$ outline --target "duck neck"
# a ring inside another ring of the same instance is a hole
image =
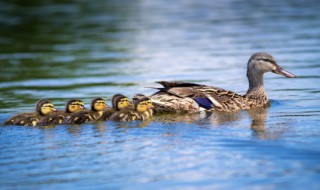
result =
[[[263,72],[259,73],[255,73],[255,75],[253,75],[253,73],[249,71],[247,74],[247,75],[249,82],[249,88],[246,94],[247,97],[255,99],[263,99],[267,98],[267,95],[264,88],[263,81]]]

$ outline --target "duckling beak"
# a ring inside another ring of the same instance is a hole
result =
[[[152,106],[148,106],[147,108],[150,109],[154,108],[153,104]]]
[[[288,78],[293,78],[297,77],[293,74],[285,70],[280,67],[277,67],[276,69],[271,72],[284,76]]]

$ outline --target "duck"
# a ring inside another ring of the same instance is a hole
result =
[[[120,111],[127,108],[127,107],[132,105],[128,98],[122,94],[116,94],[112,97],[111,101],[112,105],[112,108],[109,107],[105,109],[102,115],[99,120],[100,120],[104,121],[109,120],[110,116],[114,113],[118,111]]]
[[[154,108],[152,100],[147,96],[143,94],[136,94],[132,99],[133,103],[135,103],[137,101],[142,99],[146,99],[147,104],[149,107],[150,108]],[[154,111],[152,110],[154,109],[148,109],[149,115],[153,116]]]
[[[247,66],[247,76],[249,84],[249,87],[245,95],[241,95],[234,92],[217,87],[185,82],[174,82],[162,81],[156,82],[162,85],[162,88],[156,88],[158,91],[150,96],[154,106],[154,111],[157,113],[195,113],[203,110],[208,111],[214,111],[212,110],[227,112],[236,112],[242,110],[247,110],[253,108],[263,107],[269,105],[269,100],[263,84],[263,77],[264,73],[271,72],[281,75],[288,78],[293,78],[297,76],[285,70],[277,64],[276,59],[271,55],[263,52],[259,52],[253,54],[249,59]]]
[[[103,98],[97,97],[99,98],[94,98],[91,103],[91,109],[89,110],[82,110],[78,112],[71,114],[66,123],[69,124],[82,124],[90,121],[94,121],[99,119],[102,115],[104,110],[109,107],[106,105],[105,101]]]
[[[39,125],[44,126],[51,125],[55,125],[64,123],[71,115],[72,114],[80,111],[84,109],[84,103],[82,100],[76,99],[70,99],[66,104],[65,111],[56,111],[52,113],[51,113],[44,117],[39,121]]]
[[[36,102],[36,108],[35,112],[27,113],[22,113],[14,116],[5,121],[4,125],[10,125],[29,126],[37,126],[39,122],[42,118],[55,111],[56,111],[55,107],[54,106],[51,102],[51,101],[44,99],[42,99]]]
[[[127,122],[128,121],[142,120],[142,121],[146,120],[152,116],[153,116],[153,110],[152,112],[153,107],[151,99],[147,97],[143,97],[145,98],[141,98],[134,101],[134,105],[133,108],[129,108],[116,112],[110,116],[110,120],[115,121]]]

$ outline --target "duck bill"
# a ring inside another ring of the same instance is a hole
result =
[[[297,77],[293,74],[285,70],[280,67],[277,67],[276,69],[271,72],[273,72],[280,75],[284,76],[288,78],[293,78]]]

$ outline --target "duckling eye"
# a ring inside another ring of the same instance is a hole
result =
[[[84,106],[84,103],[78,102],[75,104],[74,105],[80,106]]]
[[[54,106],[49,104],[50,105],[45,105],[42,107],[49,108],[54,108]]]
[[[100,104],[105,104],[105,102],[103,101],[98,101],[95,103]]]

